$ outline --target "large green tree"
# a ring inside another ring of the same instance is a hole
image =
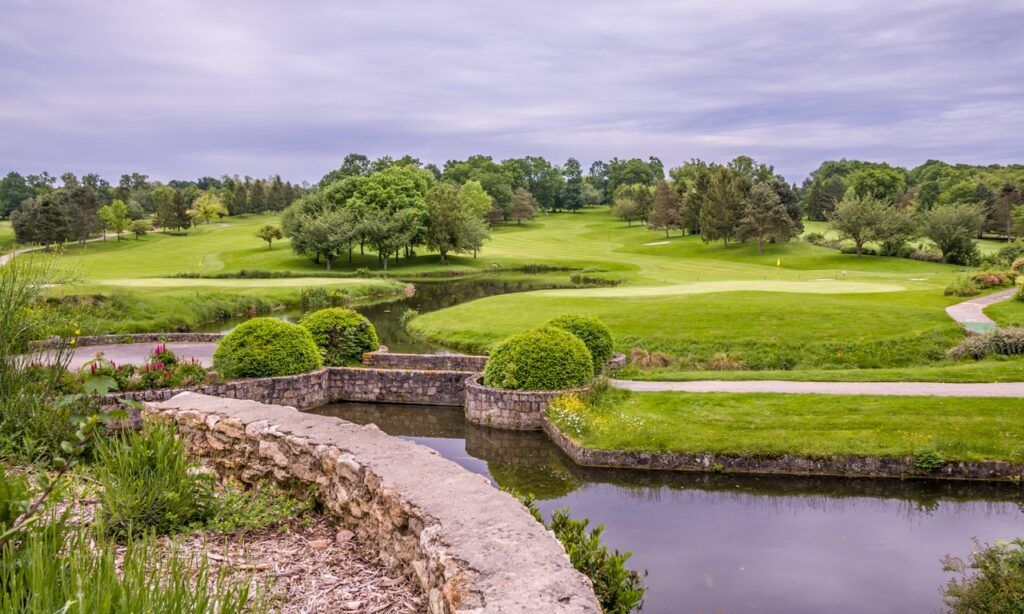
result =
[[[32,188],[21,174],[12,171],[0,180],[0,218],[9,218],[13,212],[17,211],[23,203],[35,194]]]
[[[841,238],[848,239],[854,241],[857,257],[862,256],[864,244],[876,237],[884,217],[885,207],[881,201],[871,196],[859,196],[850,191],[836,206],[829,218],[829,228],[837,232]]]
[[[924,234],[933,241],[942,253],[944,261],[955,264],[970,265],[978,260],[978,248],[975,239],[984,221],[984,214],[976,206],[969,204],[958,204],[937,207],[924,215]]]
[[[766,241],[787,242],[796,234],[796,225],[777,193],[769,182],[757,182],[752,187],[744,202],[742,217],[738,221],[736,235],[738,239],[743,240],[750,238],[756,240],[759,254],[763,252],[763,246]]]
[[[586,204],[584,187],[581,164],[574,158],[570,157],[567,161],[562,171],[565,180],[560,198],[561,207],[569,211],[574,212],[578,211]]]
[[[128,208],[124,201],[116,198],[112,203],[99,209],[98,215],[102,219],[107,230],[114,232],[119,242],[123,233],[130,228],[131,222],[128,213]]]
[[[745,194],[743,182],[746,180],[727,167],[721,166],[711,170],[708,186],[698,216],[702,239],[707,242],[721,239],[724,247],[728,247],[730,241],[735,235],[738,223],[743,211]]]
[[[679,200],[675,193],[666,182],[662,181],[657,185],[654,203],[648,216],[648,226],[653,229],[665,231],[666,238],[668,238],[670,231],[682,228],[682,208]]]

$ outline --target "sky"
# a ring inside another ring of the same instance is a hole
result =
[[[479,153],[505,158],[539,154],[559,164],[572,155],[587,165],[597,159],[659,156],[668,168],[692,158],[723,162],[741,154],[752,155],[796,182],[826,159],[855,158],[913,166],[930,159],[982,164],[1024,162],[1024,1],[728,0],[372,1],[173,0],[0,0],[0,172],[97,172],[111,180],[132,170],[162,179],[234,174],[315,181],[351,152],[398,157],[407,154],[438,164]]]

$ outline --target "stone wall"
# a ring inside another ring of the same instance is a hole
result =
[[[790,454],[778,456],[751,454],[731,454],[704,452],[644,452],[613,450],[602,450],[587,448],[572,440],[545,417],[542,422],[544,432],[573,462],[580,466],[681,471],[855,477],[910,477],[1021,482],[1024,477],[1024,464],[998,461],[947,461],[935,471],[916,467],[913,457],[838,456],[828,457],[814,457]]]
[[[473,373],[457,371],[396,370],[337,367],[329,367],[316,372],[291,376],[234,380],[220,384],[174,389],[157,389],[141,391],[110,393],[107,397],[146,402],[167,400],[182,392],[190,392],[234,399],[245,399],[265,403],[310,408],[333,402],[353,401],[433,405],[463,406],[465,402],[465,381]]]
[[[360,542],[378,551],[381,561],[404,572],[428,597],[430,614],[475,613],[599,614],[601,610],[587,578],[575,571],[560,544],[515,498],[494,488],[482,477],[471,473],[422,446],[384,434],[374,426],[358,426],[338,419],[301,413],[291,408],[187,393],[146,408],[147,418],[175,420],[190,452],[222,474],[251,484],[268,478],[288,488],[314,488],[325,511],[355,533]]]
[[[472,372],[437,370],[390,369],[359,368],[330,368],[330,401],[354,401],[461,406],[465,404],[465,382]]]
[[[414,354],[390,353],[383,346],[380,350],[363,354],[362,362],[364,366],[374,368],[462,371],[479,373],[483,371],[487,358],[486,356],[482,356],[455,354]]]
[[[103,345],[149,343],[156,344],[164,342],[191,343],[218,343],[224,335],[223,333],[193,333],[153,333],[109,335],[81,336],[76,339],[76,346],[83,347]],[[34,342],[34,348],[43,349],[55,347],[62,341],[58,338],[51,338],[46,340]]]
[[[550,401],[559,396],[572,393],[585,393],[589,388],[555,391],[531,391],[507,390],[488,387],[482,384],[482,375],[476,374],[466,380],[466,388],[465,403],[467,420],[473,423],[490,427],[517,430],[536,430],[542,428],[541,419]]]

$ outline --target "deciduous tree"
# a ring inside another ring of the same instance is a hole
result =
[[[98,215],[103,221],[108,231],[114,232],[119,242],[121,239],[121,234],[127,230],[131,223],[128,213],[128,207],[121,199],[115,199],[112,203],[99,209]]]
[[[978,248],[975,239],[984,221],[984,214],[976,206],[968,204],[939,206],[924,215],[924,234],[933,241],[942,253],[944,261],[956,264],[971,265],[978,259]]]
[[[837,232],[841,238],[853,240],[855,244],[856,254],[859,258],[862,254],[864,243],[874,239],[882,222],[885,209],[882,203],[876,198],[869,196],[859,196],[851,191],[839,202],[829,218],[829,228]]]
[[[768,182],[757,182],[752,187],[744,202],[743,214],[738,223],[737,238],[744,240],[751,238],[756,240],[759,254],[763,252],[764,241],[776,241],[783,242],[788,241],[795,235],[795,225],[784,205],[776,192]]]
[[[258,230],[256,234],[259,238],[268,243],[268,250],[271,250],[273,241],[282,239],[284,236],[282,228],[280,226],[272,224],[262,225]]]
[[[671,230],[682,228],[682,216],[681,205],[676,195],[666,182],[662,181],[657,185],[654,203],[648,218],[648,226],[653,229],[664,231],[667,239]]]

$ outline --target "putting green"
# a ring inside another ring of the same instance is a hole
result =
[[[557,297],[620,298],[667,296],[703,294],[744,291],[819,294],[865,294],[904,291],[905,287],[892,284],[830,280],[800,281],[754,281],[719,281],[646,287],[624,287],[554,290],[547,290],[536,292],[537,296]]]

